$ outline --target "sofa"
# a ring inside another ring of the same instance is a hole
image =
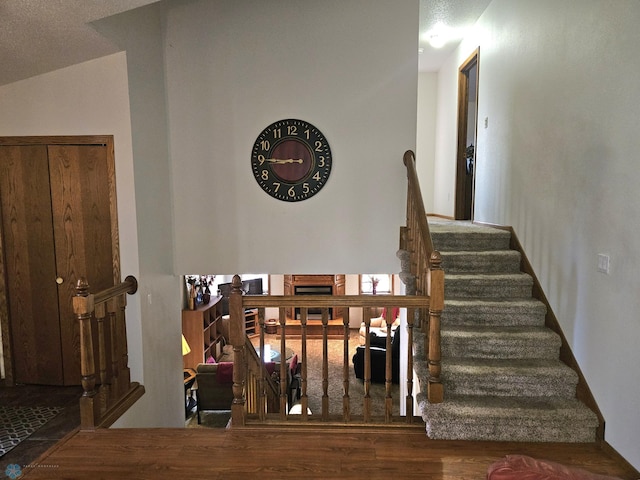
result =
[[[384,308],[377,312],[377,316],[370,318],[370,332],[374,333],[378,336],[386,336],[387,327],[387,323],[386,319],[387,315],[387,309]],[[400,325],[399,312],[399,308],[393,308],[392,315],[393,320],[391,326],[393,332]],[[364,345],[366,338],[366,327],[364,322],[362,322],[359,331],[360,345]]]
[[[374,383],[385,383],[386,361],[386,337],[381,337],[372,332],[370,335],[371,381]],[[392,383],[398,384],[400,376],[399,370],[400,364],[400,328],[396,328],[393,334],[391,345],[392,375]],[[364,346],[358,346],[352,359],[356,378],[364,380],[364,367],[366,350]]]

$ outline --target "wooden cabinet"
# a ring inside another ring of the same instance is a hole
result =
[[[183,356],[183,368],[188,368],[195,369],[198,364],[205,362],[208,357],[212,356],[216,359],[220,358],[224,341],[222,325],[222,297],[212,297],[209,304],[199,306],[194,310],[182,310],[182,332],[191,350],[188,354]]]
[[[245,327],[246,335],[250,337],[257,335],[259,332],[258,309],[251,309],[245,311]]]
[[[72,385],[81,383],[79,327],[72,310],[72,299],[79,276],[87,278],[92,292],[104,290],[120,280],[113,138],[109,136],[86,137],[0,137],[0,322],[9,382],[31,384]]]

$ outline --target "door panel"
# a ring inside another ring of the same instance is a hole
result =
[[[46,146],[34,146],[0,146],[0,194],[5,257],[6,280],[9,294],[7,300],[12,342],[13,358],[21,360],[14,362],[15,382],[34,384],[63,384],[62,355],[56,274],[47,153]]]
[[[109,173],[106,147],[102,145],[50,145],[48,149],[54,234],[55,240],[57,275],[64,280],[58,287],[61,336],[62,344],[74,347],[63,349],[63,360],[65,384],[77,383],[80,378],[79,329],[73,313],[72,300],[78,278],[82,276],[89,280],[92,293],[114,286],[114,275],[112,243]]]

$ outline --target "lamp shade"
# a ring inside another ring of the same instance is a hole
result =
[[[191,350],[186,340],[183,334],[182,337],[182,354],[183,356],[189,354]]]

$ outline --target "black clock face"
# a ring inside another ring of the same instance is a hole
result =
[[[325,185],[331,170],[332,160],[330,147],[324,135],[313,125],[305,121],[294,119],[288,119],[275,122],[264,129],[257,138],[252,149],[251,164],[254,177],[262,189],[276,199],[291,202],[301,201],[313,196]]]

